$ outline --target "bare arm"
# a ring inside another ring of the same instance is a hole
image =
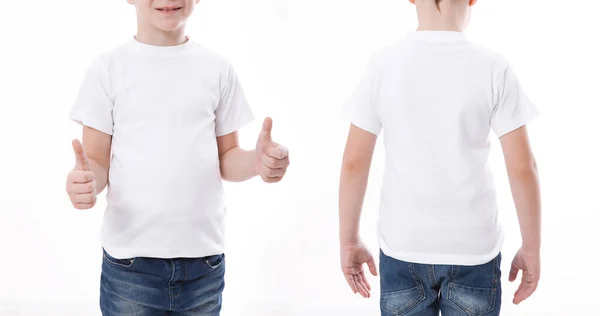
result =
[[[108,172],[110,165],[110,156],[111,152],[112,136],[86,126],[83,127],[82,141],[85,154],[89,161],[89,166],[96,178],[96,193],[98,194],[102,192],[108,183]]]
[[[257,142],[255,150],[244,150],[239,147],[238,136],[237,131],[217,138],[220,164],[220,168],[222,179],[233,182],[239,182],[247,180],[259,174],[265,183],[275,183],[281,181],[286,172],[290,162],[287,148],[273,141],[271,137],[271,132],[273,123],[271,118],[266,118]]]
[[[340,179],[339,206],[339,227],[341,268],[347,282],[354,293],[359,293],[364,297],[370,297],[370,285],[364,273],[363,266],[366,262],[372,275],[377,275],[377,271],[373,257],[366,247],[361,243],[359,231],[361,211],[367,186],[369,172],[377,137],[370,133],[355,126],[351,125],[344,154]]]
[[[532,252],[539,252],[541,245],[541,210],[540,191],[536,161],[531,150],[526,127],[522,127],[505,135],[500,139],[504,156],[512,193],[516,208],[520,226],[522,239],[522,247],[525,251]]]
[[[359,226],[362,207],[367,186],[369,172],[377,137],[375,135],[365,131],[351,124],[343,159],[340,181],[339,200],[339,208],[340,242],[342,245],[355,244],[359,242]]]
[[[537,288],[540,279],[541,261],[540,257],[541,239],[541,213],[540,190],[536,163],[530,147],[526,128],[524,126],[505,135],[500,139],[504,155],[512,193],[516,208],[522,237],[522,246],[513,259],[509,276],[509,281],[517,280],[518,270],[522,270],[520,286],[514,294],[513,303],[518,304],[533,294]]]
[[[238,134],[236,132],[216,138],[219,152],[220,168],[222,179],[233,182],[240,182],[245,181],[257,175],[254,164],[256,154],[255,150],[245,150],[239,147]]]

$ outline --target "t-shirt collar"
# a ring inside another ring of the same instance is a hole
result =
[[[127,46],[133,52],[151,56],[162,57],[170,57],[182,54],[189,50],[193,44],[191,40],[187,36],[185,42],[179,45],[169,46],[160,46],[147,44],[140,42],[133,36]]]
[[[415,31],[408,36],[409,39],[417,41],[430,42],[457,42],[462,41],[466,39],[466,35],[462,32],[454,31]]]

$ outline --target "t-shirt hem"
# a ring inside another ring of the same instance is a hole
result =
[[[166,249],[153,249],[131,248],[111,247],[104,244],[103,249],[112,257],[119,259],[126,259],[140,257],[165,259],[184,258],[201,258],[216,255],[224,254],[224,250],[222,246],[207,247],[211,250],[188,250]]]
[[[502,241],[498,242],[494,249],[486,254],[478,255],[453,255],[429,253],[411,253],[391,250],[380,238],[380,247],[382,252],[387,256],[402,261],[420,264],[445,265],[450,265],[473,266],[487,263],[496,258],[501,251]]]

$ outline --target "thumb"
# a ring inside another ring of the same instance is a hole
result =
[[[84,171],[91,171],[90,164],[89,166],[89,161],[83,149],[82,145],[79,140],[75,139],[72,142],[73,149],[76,157],[76,169]]]
[[[371,273],[373,276],[377,276],[377,270],[373,257],[371,257],[367,262],[367,264]]]
[[[259,140],[264,141],[272,141],[271,134],[272,127],[273,123],[271,118],[270,117],[266,117],[268,118],[265,118],[261,132],[259,138]]]

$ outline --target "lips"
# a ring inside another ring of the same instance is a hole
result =
[[[156,10],[157,10],[164,13],[171,13],[176,12],[182,9],[182,7],[162,7],[160,8],[156,8]]]

